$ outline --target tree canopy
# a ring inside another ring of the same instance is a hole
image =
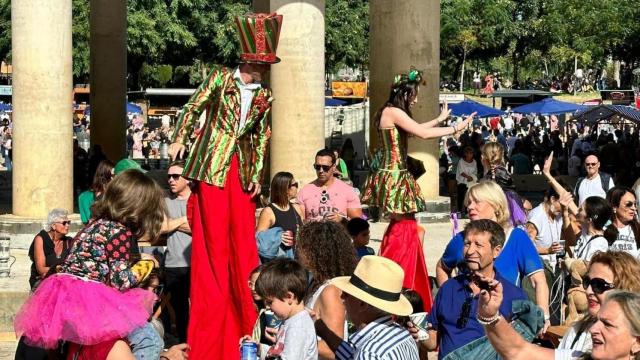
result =
[[[441,60],[443,77],[458,78],[463,65],[469,70],[500,71],[512,78],[540,77],[543,71],[547,73],[571,72],[576,58],[582,68],[601,68],[608,59],[621,60],[636,68],[640,59],[640,6],[633,0],[441,0]],[[233,64],[237,59],[238,44],[232,20],[234,16],[251,11],[251,0],[128,0],[128,85],[131,90],[154,86],[193,86],[201,81],[209,66],[214,63]],[[327,72],[332,73],[346,67],[367,70],[368,64],[369,0],[327,0],[325,14],[325,61]],[[73,72],[75,82],[89,82],[89,0],[73,0]],[[0,59],[11,59],[11,0],[0,0]]]

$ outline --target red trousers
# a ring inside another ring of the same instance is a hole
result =
[[[381,246],[380,255],[392,260],[397,263],[403,268],[405,275],[403,287],[416,291],[421,297],[423,301],[424,307],[423,311],[430,312],[432,305],[432,297],[429,279],[425,262],[423,248],[418,235],[417,221],[414,219],[405,219],[401,220],[392,220],[385,232]]]
[[[257,316],[248,284],[249,274],[259,263],[255,238],[255,206],[249,194],[243,190],[239,177],[237,156],[233,156],[224,189],[201,182],[197,183],[188,204],[188,215],[192,231],[191,288],[190,292],[191,302],[187,341],[191,348],[189,355],[190,360],[239,359],[239,340],[244,335],[251,335]]]

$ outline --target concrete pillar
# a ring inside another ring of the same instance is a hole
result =
[[[281,171],[291,171],[301,182],[306,183],[317,178],[312,166],[315,153],[324,146],[324,20],[325,0],[294,1],[288,0],[270,0],[270,10],[284,16],[277,54],[283,60],[278,64],[272,65],[270,80],[274,98],[272,113],[271,175]]]
[[[44,218],[52,208],[58,207],[73,211],[72,110],[72,0],[13,0],[11,4],[13,82],[13,199],[12,210],[14,215],[31,218]]]
[[[127,13],[126,0],[90,0],[90,81],[91,91],[90,95],[91,115],[91,145],[100,145],[109,159],[115,162],[124,157],[126,153],[126,68],[127,52],[126,42],[127,20]]]
[[[439,75],[439,63],[440,5],[438,0],[405,0],[401,1],[389,0],[370,0],[370,61],[371,119],[388,98],[391,83],[395,74],[407,72],[411,65],[423,71],[427,84],[420,87],[418,102],[412,110],[413,118],[419,122],[429,121],[438,115]],[[426,173],[417,180],[427,200],[436,200],[439,191],[438,140],[427,141],[411,138],[409,142],[409,154],[425,163]],[[378,132],[372,125],[370,135],[372,146],[376,146],[378,142]]]

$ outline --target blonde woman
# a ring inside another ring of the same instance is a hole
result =
[[[467,208],[470,220],[487,219],[495,221],[501,225],[506,235],[506,241],[500,254],[495,261],[495,267],[501,276],[517,286],[521,286],[521,282],[525,277],[529,278],[535,290],[535,301],[542,308],[545,315],[545,331],[549,324],[549,292],[543,269],[543,265],[535,247],[525,231],[512,225],[506,196],[500,186],[493,181],[483,180],[470,188],[465,198],[465,204]],[[464,235],[461,231],[451,239],[436,267],[436,276],[438,284],[441,285],[451,277],[452,270],[456,268],[464,272],[464,262],[463,249]]]

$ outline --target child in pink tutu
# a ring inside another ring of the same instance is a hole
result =
[[[76,235],[69,256],[39,286],[18,312],[14,323],[16,334],[23,335],[28,344],[49,349],[56,348],[61,340],[72,343],[71,347],[81,359],[133,358],[124,340],[135,328],[145,326],[157,297],[151,292],[134,287],[149,273],[153,266],[148,260],[140,260],[137,239],[143,236],[151,240],[158,238],[164,217],[165,208],[162,190],[152,179],[135,170],[128,170],[120,174],[107,186],[103,198],[92,206],[94,220]]]

